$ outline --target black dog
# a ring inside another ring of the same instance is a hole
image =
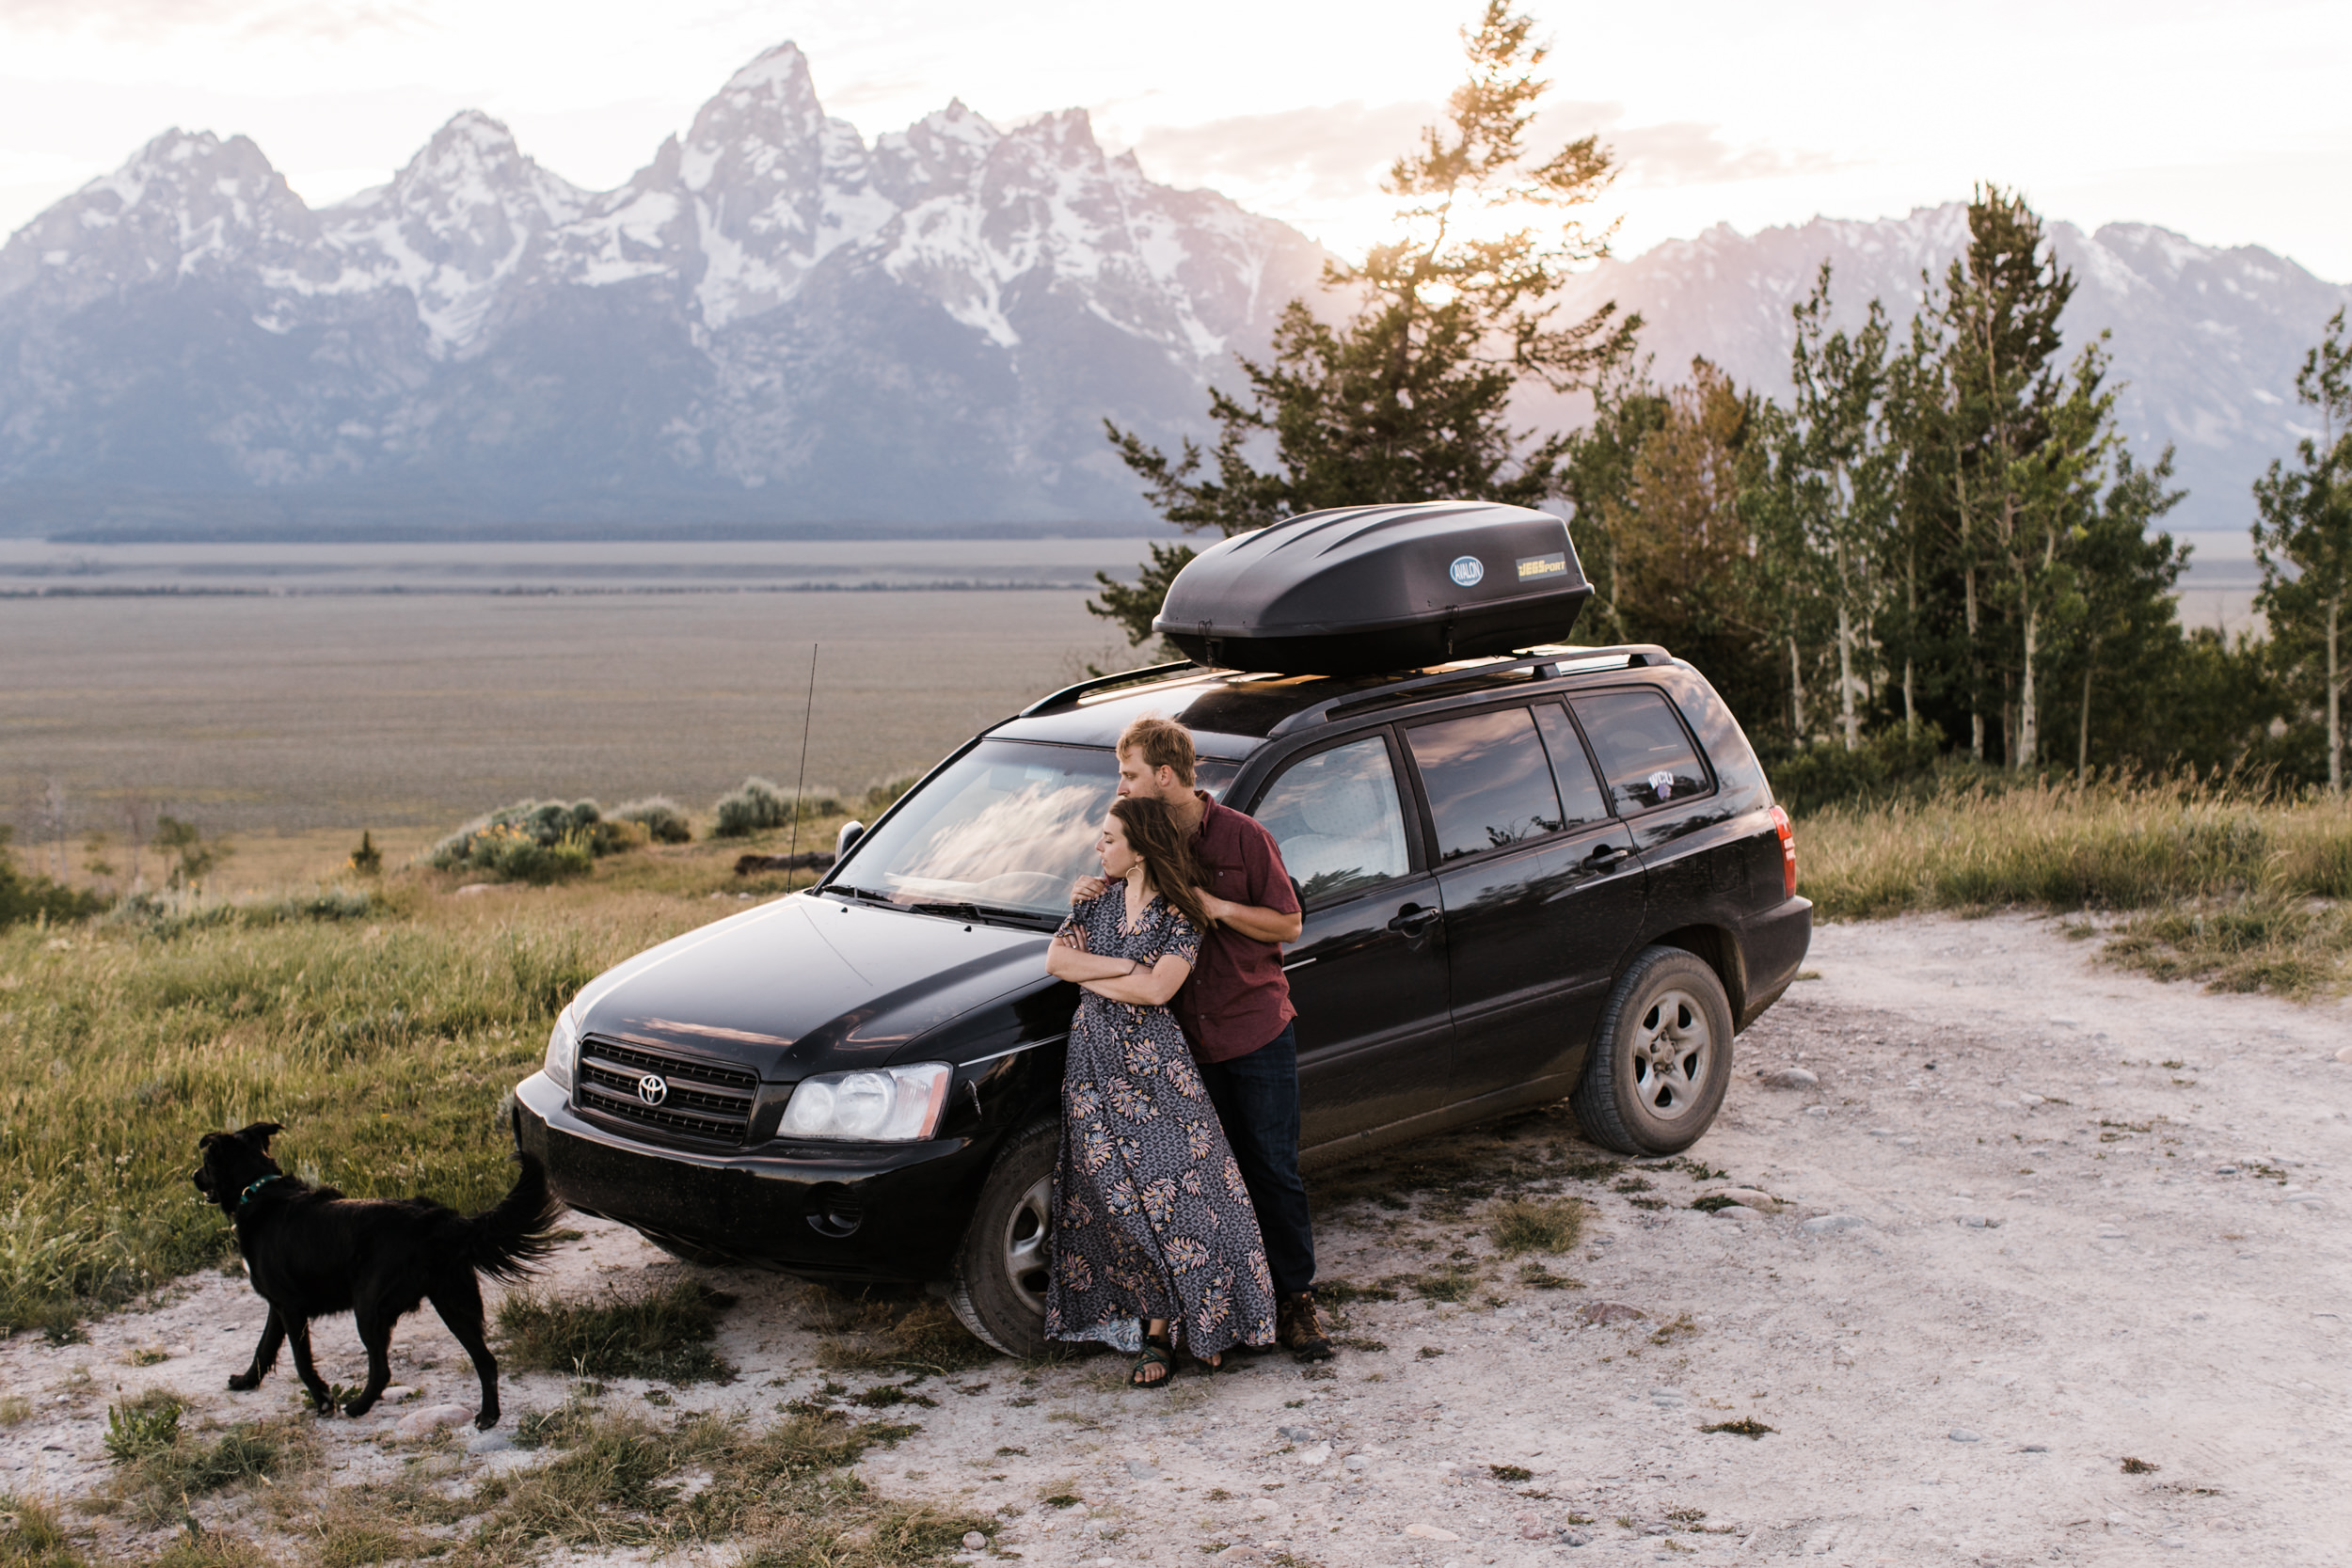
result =
[[[280,1124],[259,1121],[236,1132],[210,1132],[199,1140],[201,1163],[192,1176],[196,1187],[231,1217],[253,1287],[271,1308],[250,1368],[228,1380],[231,1391],[253,1390],[274,1366],[282,1342],[291,1340],[296,1370],[320,1416],[332,1413],[333,1398],[313,1366],[308,1324],[317,1316],[351,1310],[370,1363],[367,1385],[343,1409],[356,1418],[373,1406],[389,1381],[389,1348],[396,1322],[427,1299],[469,1354],[480,1377],[482,1402],[475,1424],[485,1431],[500,1419],[496,1362],[486,1345],[477,1272],[507,1282],[523,1275],[556,1244],[549,1229],[561,1211],[548,1196],[543,1166],[533,1155],[517,1153],[522,1174],[503,1201],[470,1219],[425,1197],[389,1201],[354,1200],[283,1174],[266,1151]]]

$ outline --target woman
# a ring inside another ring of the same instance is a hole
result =
[[[1207,921],[1198,891],[1200,876],[1188,845],[1162,801],[1123,798],[1115,801],[1096,845],[1108,886],[1100,896],[1077,906],[1048,950],[1048,973],[1079,984],[1084,992],[1068,1042],[1061,1144],[1053,1196],[1055,1262],[1047,1292],[1046,1336],[1062,1340],[1100,1340],[1136,1355],[1129,1381],[1137,1387],[1160,1385],[1170,1375],[1178,1344],[1214,1370],[1231,1345],[1272,1343],[1276,1305],[1262,1240],[1246,1187],[1168,1003],[1189,974]]]

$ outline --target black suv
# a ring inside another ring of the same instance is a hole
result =
[[[963,745],[868,830],[844,829],[843,851],[825,881],[654,947],[588,985],[556,1025],[544,1069],[518,1087],[516,1132],[572,1206],[625,1223],[687,1259],[755,1262],[814,1278],[943,1283],[966,1325],[1003,1351],[1040,1351],[1062,1052],[1078,992],[1044,974],[1043,957],[1116,787],[1115,737],[1137,715],[1176,718],[1196,736],[1201,787],[1269,828],[1303,896],[1304,932],[1284,955],[1296,1007],[1307,1160],[1311,1166],[1566,1096],[1591,1139],[1629,1155],[1677,1152],[1699,1139],[1716,1115],[1732,1070],[1732,1038],[1785,991],[1808,947],[1811,904],[1798,895],[1790,828],[1734,717],[1699,673],[1657,647],[1544,648],[1404,673],[1331,676],[1247,674],[1180,663],[1057,691]]]

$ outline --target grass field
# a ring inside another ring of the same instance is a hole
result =
[[[16,823],[21,846],[36,841],[47,780],[63,785],[80,866],[79,836],[95,827],[121,840],[120,806],[127,796],[244,842],[224,885],[268,886],[248,862],[260,837],[321,830],[423,834],[523,796],[595,797],[608,803],[661,791],[700,809],[752,772],[791,782],[799,754],[812,643],[821,643],[807,766],[809,782],[850,790],[926,767],[972,733],[1070,678],[1117,641],[1073,590],[780,594],[394,595],[18,599],[0,613],[0,819]]]
[[[1866,918],[1929,910],[1976,911],[2016,907],[2122,917],[2107,956],[2165,977],[2200,979],[2219,990],[2271,990],[2303,998],[2352,987],[2352,803],[2317,800],[2283,803],[2225,784],[2105,783],[2000,789],[1971,784],[1951,784],[1926,800],[1823,810],[1800,820],[1797,831],[1803,887],[1825,919]],[[2096,927],[2087,920],[2074,928],[2086,937]]]
[[[641,948],[739,908],[739,894],[782,892],[784,879],[736,879],[732,860],[757,838],[636,850],[599,863],[591,879],[549,888],[507,887],[459,897],[460,875],[410,868],[388,878],[362,901],[271,900],[56,927],[23,925],[0,937],[0,1323],[64,1331],[81,1308],[121,1300],[225,1255],[227,1226],[188,1183],[198,1135],[261,1118],[282,1122],[289,1169],[360,1196],[430,1195],[469,1211],[493,1201],[513,1180],[500,1101],[540,1059],[554,1014],[592,975]]]

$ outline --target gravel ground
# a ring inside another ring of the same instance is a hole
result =
[[[1585,1194],[1597,1211],[1575,1255],[1550,1263],[1581,1288],[1525,1290],[1467,1217],[1434,1200],[1344,1205],[1325,1225],[1324,1275],[1366,1283],[1466,1253],[1486,1281],[1468,1303],[1356,1301],[1346,1311],[1347,1348],[1327,1370],[1264,1357],[1213,1379],[1188,1372],[1162,1392],[1126,1392],[1103,1357],[1032,1370],[1003,1361],[918,1386],[934,1408],[893,1408],[923,1430],[860,1467],[882,1490],[999,1514],[993,1549],[1036,1564],[1283,1560],[1326,1564],[1746,1562],[2343,1563],[2352,1533],[2344,1341],[2352,1265],[2340,1173],[2352,1154],[2352,1010],[2201,993],[2103,968],[2053,921],[1909,919],[1820,929],[1807,980],[1740,1041],[1738,1085],[1693,1160],[1727,1177],[1645,1169],[1645,1193],[1557,1176],[1537,1185]],[[24,1335],[0,1347],[0,1386],[33,1400],[36,1415],[0,1433],[8,1490],[70,1499],[103,1481],[105,1405],[151,1384],[176,1387],[218,1419],[287,1407],[290,1367],[249,1397],[221,1391],[249,1353],[263,1312],[240,1281],[207,1275],[156,1307],[91,1323],[89,1344],[56,1347]],[[675,1390],[674,1407],[766,1413],[821,1383],[808,1292],[771,1277],[713,1275],[742,1297],[721,1338],[739,1380]],[[472,1402],[464,1358],[429,1315],[402,1325],[395,1376],[418,1394],[379,1418],[321,1423],[333,1480],[347,1484],[395,1469],[439,1401]],[[626,1232],[590,1222],[551,1282],[573,1294],[678,1269]],[[322,1370],[354,1382],[359,1356],[347,1320],[320,1325]],[[1691,1210],[1692,1198],[1736,1183],[1779,1199],[1778,1212]],[[509,1377],[509,1415],[563,1399],[562,1379]],[[505,1446],[501,1429],[465,1465],[492,1470],[539,1461]],[[1511,1134],[1532,1151],[1558,1146],[1557,1118],[1531,1118]],[[1700,1428],[1752,1419],[1772,1431],[1754,1439]],[[213,1523],[254,1506],[234,1498],[198,1508]],[[1790,1068],[1818,1082],[1772,1086]],[[141,1346],[172,1358],[130,1366]]]

